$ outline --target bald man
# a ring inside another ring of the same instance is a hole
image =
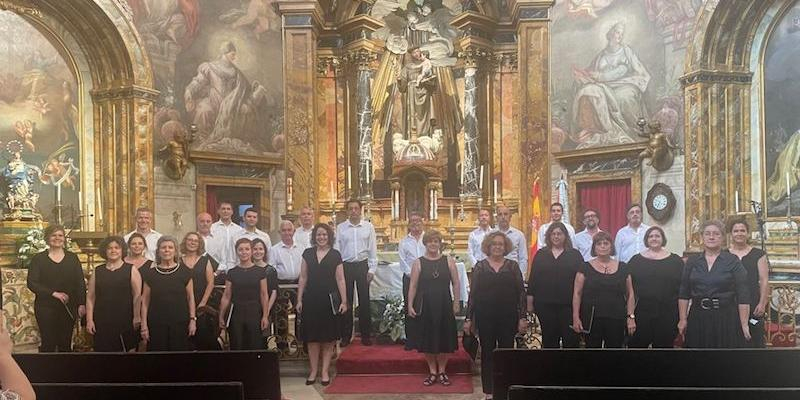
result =
[[[311,247],[310,235],[314,225],[314,210],[307,206],[304,206],[301,210],[299,215],[300,225],[294,232],[294,242],[303,249]]]
[[[278,276],[280,283],[296,283],[299,277],[303,251],[306,249],[294,241],[295,228],[292,221],[282,220],[279,226],[279,230],[281,241],[272,246],[269,252],[269,264],[273,266],[277,271]]]
[[[528,254],[525,235],[520,230],[510,226],[510,222],[512,213],[509,207],[502,205],[497,208],[497,230],[505,234],[511,241],[513,246],[512,251],[504,257],[518,262],[520,270],[527,281],[528,259]]]
[[[204,240],[206,253],[210,256],[214,271],[216,271],[219,265],[219,258],[221,254],[222,241],[211,233],[211,227],[213,223],[212,216],[208,213],[204,212],[197,215],[196,222],[197,231]]]

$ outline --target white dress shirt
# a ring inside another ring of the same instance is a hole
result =
[[[157,245],[158,239],[163,235],[151,229],[148,234],[144,235],[147,248],[145,252],[145,258],[155,261],[155,256],[157,249]],[[130,238],[136,231],[135,230],[123,236],[126,244]],[[178,251],[178,249],[175,250]]]
[[[469,233],[468,242],[468,255],[471,262],[473,266],[477,264],[480,261],[486,258],[487,256],[482,250],[482,243],[486,235],[492,231],[491,227],[487,227],[487,229],[483,229],[479,227]]]
[[[377,267],[377,246],[376,233],[372,224],[368,221],[362,219],[359,223],[355,225],[348,219],[337,226],[335,247],[341,254],[343,262],[355,262],[368,261],[369,273],[374,273]]]
[[[232,222],[226,225],[221,221],[217,221],[211,225],[211,234],[220,241],[220,248],[218,261],[219,265],[218,271],[223,272],[237,265],[238,263],[238,258],[234,247],[235,241],[244,230],[242,227]]]
[[[293,236],[293,242],[302,249],[306,249],[311,247],[311,234],[313,230],[313,225],[310,229],[306,229],[301,225],[300,227],[296,228],[295,232]]]
[[[201,236],[204,240],[205,252],[211,257],[218,263],[220,263],[222,252],[223,244],[221,240],[210,232],[208,236],[203,236],[201,233]]]
[[[547,230],[552,223],[553,222],[551,222],[544,224],[539,228],[538,234],[537,245],[538,249],[545,247],[546,233]],[[568,232],[570,238],[574,243],[576,234],[573,226],[566,222],[561,221],[565,226]]]
[[[526,239],[524,235],[520,230],[510,226],[506,232],[498,228],[497,230],[503,233],[511,240],[513,247],[512,251],[506,255],[506,259],[517,261],[520,269],[524,278],[526,278],[528,267],[528,248],[526,244]]]
[[[579,251],[582,254],[584,261],[588,261],[594,258],[591,254],[591,249],[593,241],[593,236],[585,228],[584,230],[576,234],[573,243],[573,247]],[[598,230],[599,233],[602,230]]]
[[[400,262],[404,275],[410,276],[413,263],[423,255],[425,254],[425,247],[422,241],[422,234],[418,239],[409,233],[406,237],[401,240],[399,244],[399,254]]]
[[[271,239],[267,233],[258,229],[254,229],[256,231],[252,232],[245,230],[236,237],[233,241],[235,246],[235,242],[242,238],[245,238],[250,240],[261,239],[266,245],[267,252],[272,246]]]
[[[645,249],[644,238],[645,233],[650,227],[643,223],[636,230],[628,225],[622,228],[617,232],[614,245],[616,250],[618,260],[626,263],[636,254],[644,250]]]
[[[306,249],[293,242],[290,246],[281,241],[270,248],[269,255],[269,265],[272,265],[277,271],[278,279],[294,281],[298,280],[301,269],[302,254]]]

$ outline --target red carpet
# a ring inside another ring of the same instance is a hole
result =
[[[472,362],[467,353],[461,348],[451,355],[448,362],[447,369],[452,385],[448,387],[438,384],[427,387],[421,384],[427,376],[428,370],[423,354],[416,351],[405,351],[401,345],[382,345],[364,346],[358,341],[353,341],[340,355],[336,362],[337,374],[325,392],[331,394],[394,393],[472,393]]]

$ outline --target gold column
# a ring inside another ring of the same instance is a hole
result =
[[[287,176],[292,178],[294,208],[308,205],[316,209],[319,193],[317,189],[319,182],[316,159],[316,140],[317,128],[313,121],[315,113],[315,76],[317,68],[317,39],[322,22],[323,11],[317,1],[297,1],[295,2],[278,2],[278,8],[283,20],[284,41],[283,46],[284,54],[285,132],[286,140],[285,165]]]
[[[515,103],[519,122],[518,148],[503,150],[519,152],[521,171],[504,171],[504,175],[509,173],[519,181],[521,197],[519,203],[521,224],[520,229],[530,238],[531,198],[531,188],[536,180],[541,181],[541,200],[548,204],[550,197],[550,156],[549,152],[550,126],[549,96],[550,90],[549,62],[550,52],[549,12],[554,0],[518,0],[514,5],[512,17],[517,29],[518,42],[519,88]]]

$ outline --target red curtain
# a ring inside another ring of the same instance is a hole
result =
[[[614,237],[619,229],[627,224],[626,213],[626,209],[631,202],[631,184],[629,179],[622,180],[577,183],[578,201],[578,214],[575,218],[582,228],[582,212],[588,208],[596,209],[600,217],[600,229],[609,233]]]
[[[217,220],[220,218],[217,214],[218,205],[217,200],[218,202],[216,191],[217,187],[213,186],[207,186],[206,193],[206,212],[212,215],[212,220]]]

